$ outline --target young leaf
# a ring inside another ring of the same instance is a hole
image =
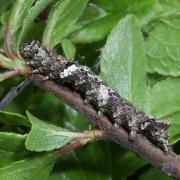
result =
[[[25,116],[15,113],[3,111],[0,111],[0,122],[6,124],[18,125],[30,127],[30,125],[31,125],[29,121]]]
[[[11,179],[16,180],[21,180],[19,179],[28,180],[35,180],[42,179],[44,180],[48,178],[49,174],[51,171],[53,166],[53,162],[55,159],[53,155],[51,154],[45,154],[41,155],[37,155],[33,157],[29,158],[19,161],[13,163],[6,167],[0,169],[0,173],[1,175],[0,179],[3,180]]]
[[[16,0],[12,9],[7,26],[6,40],[6,44],[11,44],[12,47],[11,47],[7,47],[7,50],[10,51],[12,51],[16,45],[17,42],[16,41],[18,37],[18,31],[21,26],[22,26],[23,22],[24,19],[30,7],[31,7],[35,0]],[[18,54],[19,52],[20,51],[15,51],[15,54]],[[10,48],[12,49],[10,50],[9,48]],[[11,42],[8,42],[9,41]]]
[[[117,26],[113,30],[109,36],[107,40],[106,44],[102,51],[100,64],[101,68],[102,75],[109,85],[116,89],[119,94],[130,101],[139,108],[144,109],[145,107],[146,85],[146,74],[145,69],[146,65],[146,61],[144,49],[143,40],[141,33],[140,28],[136,19],[134,15],[127,15],[124,19],[120,20]]]
[[[180,40],[180,19],[179,17],[168,20],[162,20],[157,22],[154,27],[150,32],[148,36],[148,39],[145,41],[147,58],[147,70],[152,73],[156,72],[163,75],[178,76],[180,75],[180,48],[179,44]]]
[[[25,144],[27,149],[33,151],[49,151],[51,150],[60,148],[64,146],[70,142],[74,139],[73,134],[73,133],[66,131],[66,130],[48,123],[42,121],[38,119],[28,112],[27,111],[27,115],[29,119],[32,124],[32,127],[30,132],[27,137],[26,142]]]
[[[50,47],[52,48],[56,45],[61,42],[61,40],[67,36],[75,30],[78,26],[74,24],[76,23],[76,22],[83,12],[83,11],[85,8],[88,1],[89,0],[75,0],[77,1],[71,0],[66,0],[62,2],[61,1],[56,4],[54,8],[54,10],[52,10],[49,16],[47,24],[43,37],[43,43],[46,47]]]
[[[24,18],[21,32],[19,38],[17,40],[17,46],[16,48],[18,52],[21,43],[28,32],[28,31],[32,25],[34,20],[53,0],[38,0],[40,1],[36,1],[35,5],[30,8],[26,17]]]
[[[61,43],[65,56],[69,59],[74,59],[75,58],[76,48],[72,42],[70,40],[66,39],[62,39]]]

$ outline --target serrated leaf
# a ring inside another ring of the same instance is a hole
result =
[[[103,77],[111,87],[115,88],[120,95],[130,101],[135,105],[141,109],[145,109],[146,84],[146,74],[145,69],[146,65],[146,61],[144,49],[143,40],[141,33],[140,28],[136,19],[134,15],[127,15],[124,19],[120,20],[118,24],[112,31],[108,38],[105,46],[102,51],[101,58],[100,62],[102,75]]]
[[[152,73],[156,72],[163,75],[172,76],[179,76],[180,74],[180,23],[180,19],[179,17],[168,20],[163,20],[156,22],[155,26],[154,27],[149,33],[148,38],[145,42],[146,47],[147,61],[148,66],[147,67],[148,72]]]
[[[20,125],[29,127],[30,125],[30,123],[28,119],[24,116],[17,113],[8,112],[4,111],[0,111],[0,122],[5,124]]]
[[[22,30],[21,31],[20,35],[17,40],[17,45],[16,49],[18,52],[21,42],[22,42],[24,38],[27,34],[30,28],[34,22],[33,22],[38,15],[54,0],[39,0],[37,1],[36,1],[35,5],[30,8],[27,15],[23,20]]]
[[[64,129],[40,120],[28,112],[27,111],[27,115],[29,119],[32,124],[32,127],[30,132],[27,137],[26,142],[25,144],[27,149],[33,151],[49,151],[51,150],[60,148],[64,146],[70,142],[74,139],[73,135],[74,134],[69,132]]]
[[[63,39],[61,42],[62,47],[65,55],[68,59],[74,59],[75,58],[76,48],[73,43],[69,40],[67,39]]]
[[[148,105],[148,111],[149,113],[157,118],[162,118],[170,115],[178,111],[180,111],[180,105],[179,107],[180,101],[180,90],[179,92],[180,86],[180,78],[168,78],[164,80],[163,80],[158,83],[157,83],[149,90]]]
[[[41,179],[46,180],[49,175],[50,171],[52,170],[54,158],[52,154],[47,155],[47,154],[43,155],[37,155],[33,157],[25,159],[25,160],[15,162],[8,166],[0,169],[0,173],[1,175],[0,179],[3,180],[22,180],[20,179],[27,180],[37,180]]]
[[[52,48],[60,42],[61,42],[61,40],[74,31],[74,30],[79,27],[75,25],[76,22],[83,12],[87,4],[88,0],[75,0],[77,1],[71,0],[66,0],[62,2],[61,1],[56,4],[54,8],[51,12],[48,19],[46,28],[44,32],[43,39],[43,43],[46,47],[50,47]]]

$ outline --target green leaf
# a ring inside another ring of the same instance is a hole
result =
[[[161,81],[157,83],[151,88],[149,90],[148,104],[148,108],[149,114],[161,119],[164,121],[168,121],[171,125],[168,131],[169,133],[170,144],[174,144],[180,140],[180,130],[179,132],[180,126],[179,120],[180,116],[180,106],[179,108],[180,100],[180,94],[179,90],[180,86],[180,78],[165,78],[167,79]]]
[[[172,0],[174,1],[170,0],[161,0],[159,1],[163,9],[163,11],[161,15],[159,16],[168,16],[177,15],[180,11],[180,1],[178,0]]]
[[[27,157],[29,154],[29,152],[25,151],[16,152],[3,150],[0,149],[0,168],[2,168],[11,164],[16,161],[23,160],[21,159],[27,158]]]
[[[64,119],[64,126],[66,129],[70,129],[72,131],[78,131],[91,130],[92,128],[92,126],[82,114],[78,113],[78,112],[67,105],[65,105],[65,107],[64,112],[65,110]]]
[[[18,52],[20,45],[24,38],[27,34],[28,33],[30,28],[34,22],[35,18],[50,4],[53,0],[38,0],[40,1],[36,1],[35,5],[30,8],[27,15],[23,20],[23,23],[21,32],[19,38],[17,40],[17,46],[16,48]]]
[[[80,180],[107,180],[111,179],[111,176],[105,173],[96,171],[94,172],[86,170],[83,174],[82,171],[83,170],[75,169],[69,169],[64,172],[55,173],[49,176],[48,180],[77,180],[77,179]]]
[[[51,150],[60,148],[64,146],[70,142],[74,139],[74,133],[69,132],[64,129],[42,121],[38,119],[28,112],[27,111],[27,115],[29,119],[32,124],[32,128],[30,132],[27,137],[26,142],[25,144],[27,149],[33,151],[49,151]]]
[[[130,101],[135,105],[142,109],[146,108],[145,107],[146,85],[146,74],[145,69],[146,61],[143,43],[143,39],[141,33],[140,28],[136,19],[134,15],[129,15],[123,19],[119,21],[118,25],[112,31],[108,38],[105,46],[102,51],[100,64],[101,68],[102,75],[109,85],[116,89],[119,94]]]
[[[157,16],[162,9],[158,1],[156,0],[132,0],[125,0],[127,1],[121,0],[110,0],[112,1],[106,0],[93,0],[94,3],[103,8],[107,11],[111,13],[118,12],[123,16],[127,15],[128,14],[136,14],[136,15],[140,21],[140,25],[144,25],[148,23]]]
[[[178,112],[177,112],[168,116],[163,119],[165,119],[169,122],[170,122],[171,125],[168,131],[169,133],[169,137],[171,145],[172,144],[174,144],[180,140],[180,120],[179,122],[180,116],[180,111]]]
[[[0,132],[0,149],[8,151],[18,152],[19,151],[25,150],[25,145],[26,135],[21,135],[16,133],[12,133]]]
[[[13,162],[21,159],[26,157],[28,154],[28,153],[25,148],[25,143],[26,135],[21,135],[16,133],[12,133],[0,132],[0,168],[1,168],[8,165]]]
[[[108,142],[94,142],[94,143],[87,145],[80,149],[68,154],[60,159],[59,162],[62,168],[60,172],[58,169],[58,172],[55,171],[56,174],[54,175],[50,178],[61,177],[63,178],[75,180],[75,179],[90,180],[95,179],[100,180],[105,178],[106,179],[110,179],[112,170],[111,169],[111,155],[109,151],[109,147],[111,147],[106,143]]]
[[[151,168],[144,172],[143,175],[142,175],[137,179],[142,180],[150,180],[154,179],[169,180],[173,180],[173,178],[169,177],[163,173],[158,169],[153,167],[151,167]]]
[[[0,179],[3,180],[12,180],[10,179],[17,180],[34,180],[43,179],[43,180],[47,179],[51,170],[52,170],[54,158],[52,154],[47,155],[47,154],[43,155],[39,155],[19,161],[15,162],[8,166],[0,169],[0,173],[1,175]]]
[[[146,47],[147,61],[148,66],[147,67],[148,72],[152,73],[156,72],[163,75],[172,76],[179,76],[180,74],[180,48],[179,44],[180,40],[180,18],[178,17],[172,19],[172,18],[168,20],[162,20],[157,22],[149,33],[148,38],[145,42]]]
[[[109,15],[102,18],[86,25],[82,27],[83,28],[77,31],[73,34],[71,36],[72,41],[75,43],[90,43],[98,41],[104,39],[108,34],[114,26],[119,20],[121,16],[121,15],[116,13],[116,14]]]
[[[0,111],[0,122],[5,124],[20,125],[30,127],[30,123],[28,119],[24,116],[19,114],[10,112]]]
[[[12,61],[7,57],[0,53],[0,64],[3,68],[12,69],[16,69],[14,68],[21,70],[19,71],[24,71],[25,69],[25,67],[24,62],[19,59],[15,59]]]
[[[9,1],[5,0],[1,0],[0,3],[0,14],[5,11],[12,5],[13,1],[14,0],[7,0]]]
[[[180,86],[180,78],[168,78],[164,80],[163,80],[158,83],[156,83],[150,90],[149,88],[148,107],[148,111],[149,113],[157,118],[162,118],[170,115],[178,111],[180,111],[180,105],[179,107],[180,101],[180,90],[179,92]]]
[[[8,19],[11,13],[11,10],[8,10],[4,12],[1,14],[0,20],[3,25],[6,25],[8,21]]]
[[[126,150],[117,145],[113,144],[110,144],[111,155],[112,157],[111,161],[112,165],[112,179],[116,179],[123,180],[132,175],[136,172],[135,171],[141,167],[142,167],[148,163],[148,162],[144,160],[139,157],[134,153],[128,150]]]
[[[11,11],[10,18],[9,16],[9,21],[7,27],[7,32],[8,40],[12,42],[11,43],[13,47],[10,48],[12,48],[16,47],[16,45],[18,37],[18,31],[21,26],[22,26],[23,22],[24,19],[27,14],[28,11],[34,2],[36,0],[16,0]],[[14,52],[17,54],[20,52],[18,51]]]
[[[67,39],[63,39],[61,42],[62,47],[65,55],[68,59],[74,59],[75,58],[76,48],[73,43],[69,40]]]
[[[79,27],[76,25],[75,24],[78,19],[81,15],[87,4],[88,0],[75,0],[77,1],[71,0],[64,0],[66,1],[56,3],[54,10],[52,10],[49,16],[43,38],[43,43],[46,47],[50,47],[52,48],[60,42],[61,42],[62,39],[66,37],[75,30],[75,29]]]
[[[83,25],[88,24],[92,22],[102,18],[108,14],[104,9],[97,5],[93,3],[88,3],[85,10],[84,11],[82,15],[78,21],[78,25],[79,24]]]

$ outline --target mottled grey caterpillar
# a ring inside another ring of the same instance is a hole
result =
[[[142,112],[141,111],[119,95],[104,82],[101,78],[91,71],[88,67],[80,65],[74,61],[68,60],[60,55],[56,55],[49,51],[38,42],[34,40],[31,44],[27,45],[22,49],[21,54],[22,57],[27,60],[27,64],[31,69],[30,73],[37,73],[43,75],[48,79],[50,79],[62,85],[66,86],[72,90],[80,94],[83,99],[94,107],[99,115],[102,114],[106,115],[112,122],[115,128],[121,126],[128,131],[130,139],[131,141],[135,138],[137,133],[143,134],[145,136],[157,147],[161,149],[165,152],[171,152],[170,146],[168,142],[168,134],[167,130],[170,125],[164,122],[159,122],[154,119],[149,117]]]

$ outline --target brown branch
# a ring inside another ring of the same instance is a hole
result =
[[[114,142],[119,144],[124,147],[130,149],[136,153],[144,159],[147,160],[153,165],[159,168],[169,176],[173,176],[177,178],[180,178],[180,156],[175,154],[166,154],[161,150],[157,148],[149,141],[142,135],[138,134],[135,140],[130,142],[128,133],[122,128],[114,128],[112,124],[109,119],[105,116],[101,115],[101,116],[97,115],[97,113],[95,109],[90,105],[85,103],[81,97],[67,88],[55,83],[52,81],[41,81],[42,77],[43,76],[35,75],[29,77],[33,84],[38,87],[44,90],[49,91],[67,104],[86,116],[93,124],[97,125],[100,129],[104,130],[104,139],[106,140],[110,140]]]

